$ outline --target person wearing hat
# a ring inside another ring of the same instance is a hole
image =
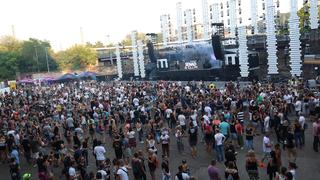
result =
[[[24,173],[22,176],[22,180],[30,180],[31,178],[31,174],[29,173]]]

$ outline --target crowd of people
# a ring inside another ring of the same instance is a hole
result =
[[[319,97],[298,85],[286,85],[262,84],[254,82],[241,87],[236,83],[229,82],[222,88],[200,82],[190,82],[186,83],[161,81],[155,82],[110,82],[78,81],[40,86],[20,86],[15,90],[0,96],[0,161],[9,165],[11,178],[15,180],[35,178],[42,180],[64,179],[77,180],[106,180],[110,179],[123,180],[133,179],[138,180],[146,179],[181,180],[197,179],[190,169],[187,160],[182,160],[175,172],[171,172],[170,163],[173,157],[171,149],[175,144],[179,154],[189,154],[196,162],[198,155],[197,147],[204,146],[208,154],[212,155],[213,160],[209,163],[207,179],[214,180],[224,179],[231,180],[240,179],[239,166],[245,166],[248,175],[244,179],[256,180],[260,177],[258,168],[265,168],[270,180],[294,180],[296,175],[298,150],[305,147],[305,131],[308,127],[306,118],[311,121],[314,135],[313,150],[318,152],[320,132],[320,112]],[[37,175],[27,172],[21,172],[21,161],[25,161],[27,166],[37,168]],[[247,151],[246,162],[237,162],[237,151]],[[256,143],[263,151],[264,155],[261,160],[256,157]],[[225,169],[217,168],[216,163],[223,163]],[[108,157],[107,152],[113,149],[114,155]],[[285,164],[282,159],[285,155],[289,162]],[[264,137],[262,142],[255,140],[260,136]],[[95,161],[90,160],[93,156]]]

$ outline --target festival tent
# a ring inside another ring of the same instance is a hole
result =
[[[43,83],[43,81],[48,82],[52,82],[56,80],[54,77],[44,77],[40,79]]]
[[[18,84],[33,84],[34,82],[34,80],[32,79],[22,79],[24,80],[20,80],[19,79]]]
[[[57,81],[63,81],[74,80],[78,79],[78,76],[74,74],[68,73],[66,74],[65,74],[57,79]]]
[[[94,80],[96,79],[97,73],[88,71],[86,71],[81,73],[77,76],[80,78],[90,78]]]

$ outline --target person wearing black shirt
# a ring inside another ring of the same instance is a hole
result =
[[[161,164],[161,168],[163,173],[163,180],[168,180],[170,179],[170,175],[169,162],[166,156],[163,156],[163,160]]]
[[[22,146],[24,151],[24,155],[26,159],[26,160],[30,165],[31,161],[31,155],[30,142],[28,137],[26,136],[28,135],[24,135],[23,139],[21,143]]]
[[[38,178],[41,179],[45,179],[46,177],[47,168],[46,165],[46,158],[40,153],[39,157],[36,162],[37,162],[38,172]]]
[[[246,143],[248,150],[252,150],[254,149],[253,146],[253,137],[254,137],[252,124],[249,124],[245,130],[246,139]]]
[[[294,140],[294,134],[292,129],[290,129],[292,128],[288,129],[288,133],[286,137],[285,143],[288,154],[288,157],[289,161],[294,160],[291,162],[295,162],[296,156],[296,152]],[[291,159],[292,158],[294,159]]]
[[[121,141],[119,136],[116,136],[113,143],[113,146],[115,153],[117,159],[122,159],[123,155],[123,151],[122,149],[123,145]]]
[[[88,142],[89,138],[86,138],[82,143],[82,149],[81,147],[82,153],[82,155],[85,159],[85,165],[88,166]]]
[[[20,180],[20,170],[19,166],[16,162],[14,158],[11,158],[10,161],[10,171],[11,179],[14,180]]]
[[[197,155],[197,151],[196,147],[198,139],[197,136],[198,136],[197,132],[197,128],[195,127],[194,126],[192,122],[190,122],[190,128],[188,132],[189,134],[189,142],[191,149],[191,155],[194,159]]]
[[[79,148],[81,145],[81,143],[77,134],[77,133],[76,131],[73,137],[74,145],[78,146]]]
[[[281,129],[280,126],[281,126],[280,121],[281,121],[278,112],[274,117],[274,127],[278,143],[280,143],[282,138],[281,136],[280,129]]]

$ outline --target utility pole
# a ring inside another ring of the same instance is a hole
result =
[[[15,26],[13,25],[11,26],[12,30],[12,35],[15,39],[16,38],[15,31]]]
[[[112,67],[113,65],[113,61],[111,49],[109,49],[109,54],[111,65]],[[108,48],[108,45],[111,45],[110,36],[111,35],[107,35],[107,43],[106,47]]]
[[[45,47],[45,53],[46,57],[47,69],[48,73],[50,73],[49,65],[48,58],[48,47]]]
[[[38,55],[37,48],[38,47],[34,46],[35,50],[35,52],[37,63],[37,68],[38,74],[40,72],[39,67],[39,60]]]
[[[80,27],[80,36],[81,44],[84,45],[84,38],[83,29],[84,28]]]

